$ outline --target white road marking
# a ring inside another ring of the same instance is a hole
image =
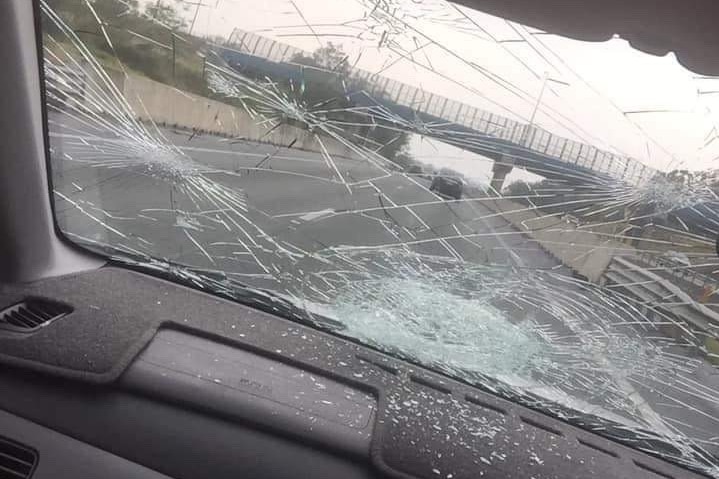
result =
[[[319,218],[332,214],[336,211],[328,208],[323,210],[315,211],[307,213],[299,217],[300,220],[307,221],[312,221]]]

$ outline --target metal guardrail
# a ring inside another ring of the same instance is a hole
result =
[[[352,68],[351,75],[367,81],[370,86],[370,93],[401,106],[463,126],[486,135],[510,142],[538,153],[574,165],[611,176],[632,183],[638,183],[650,179],[657,171],[635,159],[605,151],[590,145],[553,134],[539,127],[520,122],[432,93],[427,92],[419,88],[360,69]],[[236,30],[227,42],[240,52],[277,62],[289,62],[297,54],[310,55],[302,50],[253,33]]]
[[[719,313],[696,301],[685,291],[671,281],[625,258],[615,256],[604,274],[604,278],[610,283],[626,291],[640,300],[652,305],[654,308],[663,310],[711,336],[719,335]]]
[[[674,277],[682,279],[695,285],[701,287],[708,287],[719,288],[719,278],[713,278],[698,272],[689,265],[664,257],[645,252],[642,252],[637,255],[641,261],[656,267],[663,268],[663,270],[671,273]]]

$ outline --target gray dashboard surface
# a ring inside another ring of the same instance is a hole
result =
[[[170,329],[160,331],[150,344],[123,375],[122,383],[128,387],[170,400],[184,399],[183,403],[286,432],[307,440],[330,444],[343,451],[368,458],[377,400],[371,395],[330,378],[238,348]]]
[[[11,304],[32,295],[72,304],[75,312],[24,338],[0,334],[0,361],[49,373],[57,378],[50,396],[41,380],[17,388],[0,384],[0,406],[80,439],[167,473],[158,457],[172,456],[183,477],[203,477],[208,472],[194,462],[214,458],[214,465],[228,476],[251,465],[254,477],[293,477],[297,471],[323,467],[314,476],[360,475],[378,471],[396,477],[437,478],[437,470],[456,479],[536,477],[649,479],[657,473],[677,479],[700,476],[611,440],[566,423],[493,394],[377,352],[335,335],[170,282],[118,267],[108,268],[26,284],[0,285],[0,303]],[[316,403],[311,378],[321,377],[333,404]],[[168,339],[187,342],[188,335],[204,337],[203,345],[191,353],[184,345],[170,347]],[[363,422],[372,402],[361,391],[377,398],[374,421]],[[159,330],[159,341],[130,366]],[[237,375],[233,361],[246,364],[243,374]],[[169,351],[191,354],[179,362]],[[352,401],[342,396],[345,387],[356,395]],[[372,431],[367,461],[368,427]],[[86,383],[69,385],[71,377]]]
[[[19,417],[0,410],[0,433],[21,443],[32,446],[38,454],[39,460],[31,479],[75,479],[100,477],[104,479],[169,479],[167,476],[62,434]]]
[[[238,477],[249,479],[294,479],[300,477],[310,477],[318,479],[367,479],[375,477],[368,462],[338,455],[324,448],[255,428],[250,425],[183,407],[172,402],[159,401],[114,387],[84,385],[80,383],[4,369],[0,371],[0,409],[25,418],[59,433],[72,443],[84,443],[176,479],[234,479]],[[33,434],[16,434],[3,430],[0,434],[40,451],[40,463],[45,455],[43,443],[36,443]],[[102,474],[102,465],[93,461],[99,471],[73,476],[78,479],[111,477]],[[59,460],[75,461],[66,444],[58,444]],[[46,463],[49,472],[53,471],[52,463]],[[61,463],[58,470],[64,471]]]

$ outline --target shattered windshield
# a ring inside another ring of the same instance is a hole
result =
[[[322,327],[556,415],[714,477],[719,477],[719,263],[716,244],[719,226],[719,78],[698,75],[680,65],[672,53],[659,58],[636,50],[620,37],[596,43],[573,40],[439,0],[267,0],[41,0],[45,92],[55,212],[58,225],[69,239],[131,266],[162,272],[180,281]]]

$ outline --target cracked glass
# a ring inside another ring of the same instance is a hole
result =
[[[713,477],[719,477],[719,162],[719,79],[687,71],[671,53],[661,58],[637,51],[619,36],[600,43],[569,39],[443,1],[377,0],[272,0],[260,3],[238,0],[41,0],[45,92],[56,221],[67,238],[123,264],[151,271],[352,338],[523,403]]]

